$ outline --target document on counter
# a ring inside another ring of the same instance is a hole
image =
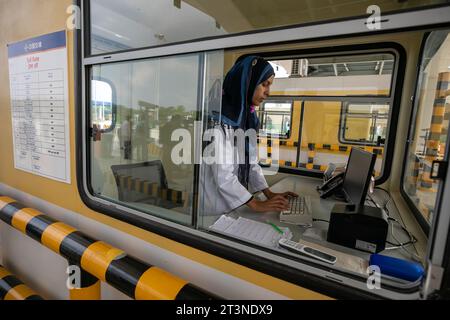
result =
[[[278,231],[274,226],[270,224],[257,221],[240,217],[237,219],[223,215],[209,228],[212,231],[230,236],[236,238],[272,248],[279,248],[278,242],[281,238],[292,239],[292,234],[288,227],[276,227],[280,230]]]

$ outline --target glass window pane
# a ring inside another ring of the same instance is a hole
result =
[[[375,176],[381,176],[384,157],[384,141],[378,145],[378,136],[373,134],[380,134],[385,140],[388,120],[389,105],[378,105],[348,104],[354,115],[363,108],[363,117],[348,118],[350,128],[349,134],[355,136],[354,142],[349,140],[344,142],[339,140],[343,122],[341,115],[343,102],[339,100],[333,101],[308,100],[300,97],[293,99],[291,130],[290,136],[280,136],[278,142],[265,135],[268,131],[268,119],[263,119],[259,142],[260,148],[269,147],[268,157],[263,151],[260,155],[260,165],[270,165],[277,154],[280,167],[295,168],[306,170],[324,171],[330,163],[346,163],[352,147],[356,146],[377,154],[377,160],[375,166]],[[386,117],[371,118],[370,107],[375,110],[386,113]],[[259,111],[260,118],[266,116],[267,112]],[[272,115],[272,123],[281,121]],[[371,140],[359,139],[364,132],[364,137]],[[279,149],[272,155],[273,148]],[[278,133],[278,129],[273,129],[273,133]],[[298,135],[301,128],[301,136]]]
[[[434,214],[437,193],[441,184],[440,180],[435,180],[430,178],[431,165],[434,160],[443,160],[445,156],[446,144],[448,140],[448,134],[450,115],[450,37],[448,31],[437,31],[430,34],[425,45],[423,58],[420,71],[420,85],[418,89],[416,116],[412,124],[407,161],[405,168],[404,188],[410,198],[427,222],[431,224]]]
[[[394,55],[387,53],[381,53],[379,54],[341,56],[290,59],[282,60],[275,60],[270,61],[276,72],[276,80],[271,89],[271,94],[281,96],[385,96],[390,96],[391,92],[391,86],[395,63],[395,59]]]
[[[285,138],[286,139],[290,137],[291,118],[292,106],[292,102],[287,102],[267,101],[259,108],[258,112],[258,116],[261,122],[260,129],[259,133],[268,136],[272,135],[276,135],[281,138]]]
[[[112,129],[114,121],[113,100],[113,90],[110,84],[104,81],[98,80],[91,80],[91,118],[93,126],[94,127],[99,130],[106,131]]]
[[[377,148],[370,146],[364,146],[353,144],[343,144],[339,142],[340,121],[342,101],[308,101],[306,100],[304,104],[303,127],[301,139],[301,147],[298,167],[300,168],[324,171],[331,162],[336,164],[347,163],[352,146],[362,147],[364,150],[377,153],[377,159],[375,165],[375,176],[381,175],[383,160],[383,147]]]
[[[114,130],[97,135],[93,140],[91,146],[91,183],[95,194],[141,211],[185,224],[192,224],[192,201],[194,174],[193,147],[194,123],[199,117],[198,103],[200,59],[198,53],[182,56],[107,64],[94,66],[91,71],[91,81],[93,90],[91,99],[97,101],[108,100],[102,95],[111,95],[104,83],[109,83],[115,90],[117,109],[116,121]],[[103,109],[93,104],[91,108],[91,126],[101,124],[100,119],[110,119],[106,114],[104,118],[98,118],[98,111]],[[94,79],[105,79],[101,82]]]
[[[344,143],[360,143],[366,145],[384,145],[386,138],[390,106],[387,104],[358,104],[350,103],[344,108],[341,120],[342,135],[341,140]]]
[[[209,15],[197,6],[184,1],[164,0],[91,0],[91,27],[92,33],[91,46],[91,53],[96,54],[165,44],[212,36],[218,36],[228,34],[214,17]]]
[[[381,176],[383,167],[384,151],[389,122],[390,103],[376,102],[378,100],[385,101],[392,96],[391,88],[395,67],[395,56],[391,53],[375,53],[371,54],[325,56],[323,57],[270,60],[276,74],[270,93],[271,97],[260,109],[258,114],[261,120],[260,135],[278,134],[280,139],[278,153],[272,140],[263,137],[259,139],[260,147],[268,146],[267,157],[264,152],[260,158],[260,164],[270,166],[275,158],[276,153],[279,157],[279,166],[307,170],[324,171],[330,163],[345,163],[353,145],[377,154],[377,161],[375,166],[376,176]],[[292,110],[275,111],[276,103],[282,103],[283,99],[290,99]],[[350,102],[348,96],[368,97],[375,102],[367,103]],[[290,129],[282,130],[282,125],[286,125],[286,119]]]
[[[445,3],[445,0],[397,1],[342,0],[336,1],[260,0],[120,0],[91,0],[91,38],[92,54],[102,53],[171,43],[214,36],[219,36],[270,28],[356,16],[366,15],[367,8],[371,5],[378,5],[384,15],[390,11],[408,9],[428,5]],[[320,72],[331,72],[330,66],[322,66]]]

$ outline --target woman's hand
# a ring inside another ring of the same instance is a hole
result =
[[[270,189],[267,189],[263,190],[264,195],[269,199],[271,199],[277,196],[281,196],[287,199],[287,198],[292,197],[298,197],[298,194],[297,194],[293,192],[287,191],[289,192],[279,193],[275,193],[270,190]]]
[[[284,196],[280,195],[276,195],[270,199],[265,201],[261,201],[254,199],[252,200],[247,204],[253,211],[258,212],[267,212],[280,211],[289,210],[289,205],[288,201]]]

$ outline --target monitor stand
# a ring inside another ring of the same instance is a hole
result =
[[[336,191],[333,195],[334,199],[338,201],[345,201],[343,202],[347,201],[347,198],[344,191],[342,190],[344,189],[340,189]]]

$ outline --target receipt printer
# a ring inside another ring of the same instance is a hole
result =
[[[383,251],[385,248],[388,230],[388,220],[384,211],[379,208],[367,206],[360,206],[341,204],[336,204],[331,211],[330,223],[327,235],[327,241],[354,249],[365,251],[371,253],[377,253]]]

